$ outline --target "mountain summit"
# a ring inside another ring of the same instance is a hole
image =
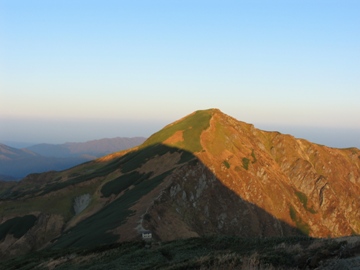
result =
[[[238,121],[216,109],[195,112],[165,127],[150,137],[141,146],[108,155],[65,171],[31,175],[20,182],[0,188],[0,252],[5,256],[13,255],[43,248],[81,247],[139,239],[141,231],[150,230],[156,240],[166,240],[215,234],[264,237],[269,236],[308,235],[316,237],[328,237],[345,236],[360,233],[360,152],[357,148],[337,149],[319,145],[288,135],[256,129],[253,125]]]

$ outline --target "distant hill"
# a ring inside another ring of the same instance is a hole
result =
[[[29,175],[18,183],[1,183],[0,191],[0,259],[42,249],[57,253],[62,249],[65,253],[73,248],[86,249],[101,249],[102,245],[141,240],[141,231],[150,230],[154,241],[170,241],[185,238],[215,236],[220,237],[209,243],[222,249],[227,247],[220,243],[225,235],[229,241],[234,235],[243,238],[300,237],[333,238],[360,234],[360,150],[355,148],[343,149],[331,148],[277,132],[269,132],[257,129],[252,125],[237,120],[216,109],[195,112],[166,126],[137,147],[108,155],[60,172],[50,172]],[[162,263],[180,258],[170,249],[164,248],[158,258]],[[288,257],[280,244],[275,246],[281,257],[274,257],[275,261]],[[194,246],[194,242],[190,240],[189,245]],[[334,254],[330,248],[327,254]]]
[[[38,173],[55,170],[57,171],[67,169],[74,166],[108,154],[133,147],[142,143],[146,138],[136,137],[134,138],[119,138],[95,140],[83,143],[67,143],[58,145],[48,144],[40,144],[32,146],[28,148],[18,149],[2,144],[0,144],[0,180],[7,181],[11,181],[20,179],[31,173]]]
[[[131,148],[135,146],[139,145],[144,142],[146,138],[142,137],[118,137],[114,138],[107,138],[103,139],[77,143],[75,142],[70,142],[62,144],[39,144],[32,146],[26,148],[31,151],[39,154],[43,156],[52,157],[65,158],[72,157],[76,156],[77,157],[81,156],[95,158],[99,157],[118,151]]]
[[[1,161],[10,160],[16,160],[33,157],[37,157],[40,156],[39,154],[35,153],[30,150],[26,149],[17,149],[0,143],[0,163]]]
[[[60,158],[48,157],[42,156],[27,149],[19,149],[13,148],[3,144],[0,144],[0,180],[7,181],[11,181],[18,180],[22,178],[31,173],[39,173],[54,170],[63,170],[72,167],[76,165],[93,159],[89,157],[78,157]]]

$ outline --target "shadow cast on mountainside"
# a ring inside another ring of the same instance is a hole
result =
[[[115,234],[111,232],[135,218],[146,229],[151,229],[155,237],[161,240],[171,240],[181,238],[219,234],[224,235],[235,235],[245,237],[258,237],[304,235],[300,230],[276,218],[254,204],[247,201],[222,184],[220,180],[193,154],[184,150],[162,144],[155,144],[129,153],[108,163],[100,171],[105,172],[121,169],[122,175],[102,185],[100,191],[103,198],[112,198],[106,206],[91,216],[81,221],[75,226],[66,231],[58,238],[53,240],[53,248],[76,247],[85,247],[112,243],[125,240],[138,239],[139,235],[134,225],[131,233],[123,239],[122,235],[130,233],[119,231]],[[144,172],[138,170],[146,164],[153,165],[152,171]],[[147,209],[135,210],[137,205],[145,205]],[[82,182],[89,178],[80,175],[78,179]],[[174,158],[173,166],[169,166],[168,160]],[[95,172],[96,176],[99,177],[99,172]],[[72,185],[77,182],[72,179]]]
[[[165,146],[171,151],[179,151],[187,161],[177,168],[171,176],[171,183],[150,208],[147,213],[145,222],[148,228],[155,232],[161,240],[171,240],[178,237],[182,238],[181,231],[189,230],[186,236],[198,235],[200,236],[216,234],[231,235],[235,235],[245,237],[264,237],[277,236],[306,235],[303,231],[290,225],[283,221],[278,219],[266,211],[255,204],[246,200],[222,183],[222,181],[197,157],[191,153],[181,149]],[[158,234],[159,227],[163,227]]]

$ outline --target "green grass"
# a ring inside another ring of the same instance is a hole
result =
[[[252,163],[255,163],[257,160],[256,155],[255,157],[254,149],[252,149],[252,151],[251,155],[253,159]]]
[[[167,126],[158,132],[152,135],[149,139],[145,141],[142,147],[150,146],[156,144],[160,144],[170,137],[178,131],[183,131],[183,135],[184,141],[174,144],[174,146],[192,153],[201,151],[203,149],[200,142],[200,136],[203,130],[207,129],[209,127],[212,114],[212,110],[204,110],[200,111],[196,111],[194,114],[187,117],[181,121],[172,125]]]
[[[244,169],[248,170],[249,165],[250,161],[249,159],[244,157],[242,160],[242,164]]]
[[[308,235],[310,234],[310,226],[301,219],[302,218],[298,216],[296,211],[294,207],[291,205],[290,204],[289,210],[291,219],[295,222],[296,226],[303,234]]]
[[[306,194],[303,193],[299,191],[296,191],[295,193],[298,198],[305,208],[307,207],[307,204],[308,200]]]
[[[249,169],[250,159],[245,157],[243,158],[242,159],[242,165],[245,170],[248,170]],[[254,148],[251,153],[252,160],[251,163],[253,163],[257,162],[256,155],[255,157]]]
[[[301,191],[296,191],[295,193],[298,198],[302,204],[305,209],[306,210],[311,213],[314,214],[317,212],[312,208],[309,208],[308,205],[308,199],[305,193],[299,192]]]
[[[230,165],[228,161],[224,160],[223,162],[224,166],[228,169],[230,168]]]

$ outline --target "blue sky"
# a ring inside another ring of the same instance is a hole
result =
[[[354,145],[360,148],[360,1],[283,0],[246,1],[158,0],[147,1],[53,0],[0,0],[0,141],[49,142],[81,141],[106,137],[127,136],[148,136],[165,125],[196,110],[216,107],[239,120],[251,123],[260,128],[280,131],[321,143],[342,147]]]

